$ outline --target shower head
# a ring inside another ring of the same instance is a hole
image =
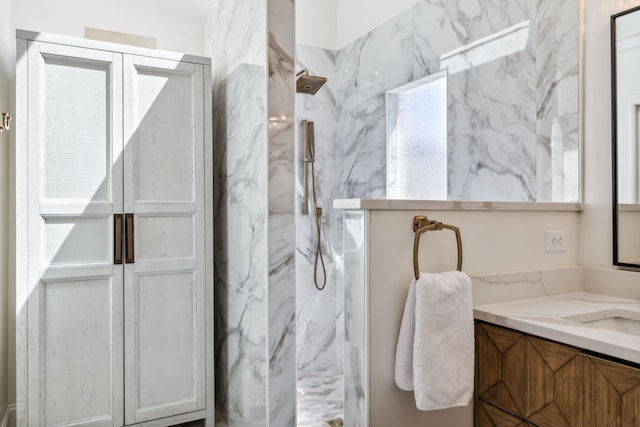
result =
[[[310,75],[306,69],[301,71],[296,74],[297,79],[296,84],[296,92],[301,93],[313,95],[326,83],[327,79],[322,77]]]

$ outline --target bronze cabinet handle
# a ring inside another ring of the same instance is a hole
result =
[[[130,213],[125,215],[125,223],[126,231],[125,229],[126,241],[126,253],[125,262],[129,264],[135,262],[134,251],[134,214]]]
[[[114,264],[119,265],[123,263],[122,254],[122,235],[123,231],[122,226],[123,214],[114,214]]]

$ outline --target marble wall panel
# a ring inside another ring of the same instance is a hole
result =
[[[265,322],[266,314],[266,302],[245,291],[222,280],[216,280],[216,345],[215,349],[216,361],[216,391],[217,411],[228,421],[230,426],[240,425],[245,426],[265,426],[267,421],[266,390],[267,365],[265,347],[267,330]]]
[[[366,343],[366,303],[367,299],[365,275],[365,211],[347,211],[345,215],[344,270],[345,305],[345,340],[364,350]]]
[[[579,198],[579,115],[575,114],[568,115],[538,120],[536,124],[537,143],[536,158],[537,183],[536,188],[537,192],[536,201],[577,202]]]
[[[386,157],[385,92],[412,80],[413,74],[413,16],[411,8],[338,51],[336,58],[338,84],[337,95],[337,108],[338,124],[337,135],[338,180],[337,198],[377,198],[384,197],[386,185]]]
[[[324,368],[331,366],[341,366],[338,360],[336,350],[337,326],[336,322],[337,316],[335,264],[327,264],[327,287],[322,291],[317,290],[313,282],[314,267],[310,265],[296,266],[297,293],[296,298],[296,330],[297,352],[297,368],[305,371]],[[322,274],[319,267],[318,276]]]
[[[267,46],[268,50],[267,113],[269,120],[267,141],[268,185],[268,217],[267,221],[268,233],[268,330],[268,390],[267,399],[269,411],[268,426],[296,427],[296,419],[295,308],[296,283],[295,278],[296,229],[295,222],[295,132],[294,128],[295,112],[295,73],[294,69],[295,45],[295,0],[267,0]]]
[[[337,52],[337,76],[340,81],[337,96],[338,122],[338,182],[337,193],[339,198],[379,198],[385,196],[386,151],[383,131],[384,119],[383,95],[386,90],[447,68],[449,72],[448,127],[449,141],[481,140],[481,131],[492,130],[504,135],[504,129],[535,126],[537,120],[578,113],[579,27],[579,0],[541,0],[444,2],[440,0],[425,0]],[[505,195],[515,194],[513,201],[536,201],[538,179],[535,174],[547,174],[546,170],[534,170],[534,179],[525,178],[520,185],[523,191],[517,191],[509,178],[499,200],[505,200]],[[476,171],[455,169],[463,163],[450,158],[451,173],[464,175],[473,187],[498,186],[504,179],[497,175],[494,183],[483,174],[474,185]],[[376,36],[390,40],[377,52],[385,52],[390,59],[382,74],[368,55],[367,45],[375,45]],[[413,46],[412,62],[402,63],[402,47],[389,48],[396,40],[405,40],[400,46]],[[517,176],[532,163],[540,165],[534,153],[526,163],[506,173],[511,176]],[[576,181],[572,186],[577,188],[578,162],[570,168],[565,168],[567,181]],[[410,18],[412,34],[401,31],[394,35],[393,29]],[[514,140],[514,146],[529,146],[539,138],[534,131],[529,142]],[[381,74],[386,82],[395,81],[383,89],[374,83]],[[386,76],[399,76],[411,64],[412,72],[407,76],[395,80]],[[512,158],[498,166],[503,170],[512,167]],[[496,164],[496,157],[485,159],[487,163]],[[470,200],[480,200],[480,194],[475,194]],[[478,148],[475,155],[482,153],[484,149]]]
[[[459,49],[473,45],[486,45],[497,35],[518,25],[527,24],[534,30],[535,7],[534,3],[528,0],[471,1],[450,2],[439,0],[425,0],[416,4],[413,9],[414,19],[415,51],[414,80],[441,70],[441,57]],[[529,35],[529,43],[536,34],[533,30]]]
[[[206,46],[207,54],[212,58],[213,78],[214,84],[224,78],[242,63],[265,66],[265,61],[267,49],[266,30],[266,0],[249,0],[237,1],[223,0],[212,2],[212,9],[205,24]]]
[[[537,81],[537,118],[540,119],[578,113],[579,101],[579,63],[578,59],[580,30],[579,25],[580,15],[579,2],[575,0],[537,0],[537,42],[536,59]]]
[[[368,425],[367,421],[366,404],[366,383],[367,379],[366,364],[366,354],[365,350],[357,347],[347,341],[345,344],[345,359],[344,378],[345,386],[344,419],[344,425],[354,427],[365,427]]]
[[[265,161],[265,66],[242,64],[218,83],[215,91],[214,128],[214,205],[216,298],[215,303],[216,406],[218,411],[228,422],[230,426],[263,426],[267,423],[266,378],[267,371],[266,350],[266,272],[265,194],[266,166]]]
[[[269,383],[268,387],[269,393],[268,399],[269,405],[269,426],[296,427],[296,347],[295,336],[296,332],[295,313],[295,301],[291,300],[276,301],[270,300],[268,309],[269,313],[268,321],[269,325]]]
[[[536,169],[536,146],[535,125],[531,123],[521,123],[498,129],[488,129],[473,133],[450,137],[448,147],[450,163],[448,180],[450,200],[535,201]]]
[[[214,216],[216,235],[215,244],[215,270],[218,277],[263,299],[266,293],[264,280],[266,272],[266,238],[264,226],[266,219],[265,207],[266,175],[264,135],[265,131],[265,95],[264,91],[265,67],[244,64],[239,67],[220,84],[216,93],[214,160],[215,187],[214,192],[215,211]]]

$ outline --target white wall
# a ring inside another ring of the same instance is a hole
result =
[[[296,43],[311,46],[333,50],[337,49],[337,0],[296,0]]]
[[[640,5],[640,0],[585,0],[585,58],[584,81],[584,124],[583,133],[584,177],[584,210],[581,215],[579,237],[580,244],[578,261],[581,265],[612,268],[612,223],[611,139],[610,40],[610,30],[609,19],[612,14]]]
[[[373,0],[296,0],[296,43],[334,50],[341,48],[365,34],[419,2],[421,0]]]
[[[0,422],[4,416],[7,404],[15,401],[15,392],[8,392],[16,382],[9,378],[9,353],[15,346],[9,345],[8,326],[13,317],[9,301],[9,212],[10,200],[9,196],[10,182],[10,133],[4,131],[0,136]],[[13,65],[13,60],[11,55],[13,42],[11,15],[11,1],[0,1],[0,112],[6,112],[13,115],[11,104]]]
[[[204,24],[207,14],[207,5],[213,2],[209,0],[182,0],[178,1],[164,0],[113,0],[107,1],[61,0],[52,1],[40,0],[13,0],[14,26],[19,29],[80,37],[84,37],[84,28],[89,27],[157,38],[159,49],[199,55],[204,55]]]
[[[370,31],[419,2],[421,0],[379,0],[372,2],[369,0],[338,0],[337,18],[337,47],[340,48],[355,40]]]

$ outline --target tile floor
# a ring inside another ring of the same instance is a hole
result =
[[[343,427],[344,386],[342,369],[333,366],[323,369],[318,369],[307,372],[298,371],[297,392],[298,397],[297,408],[297,427]],[[216,421],[216,427],[228,427],[225,421],[219,417]]]
[[[343,426],[344,385],[342,369],[333,366],[323,369],[315,369],[307,372],[299,371],[297,386],[298,404],[297,423],[298,427],[338,427]]]

